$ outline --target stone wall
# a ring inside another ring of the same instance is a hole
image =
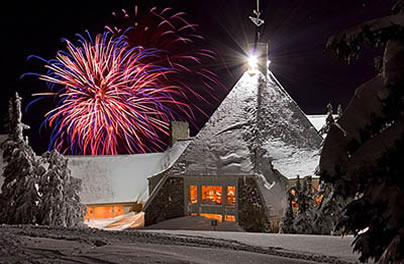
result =
[[[147,178],[148,182],[149,194],[151,194],[154,190],[158,184],[164,176],[164,173],[163,173]]]
[[[145,212],[145,226],[156,224],[156,223],[173,218],[180,217],[184,216],[184,179],[181,177],[168,177],[164,183],[162,187],[148,206]]]
[[[267,208],[266,208],[261,194],[256,183],[255,178],[250,176],[246,177],[240,177],[238,187],[239,185],[239,198],[238,213],[239,225],[245,230],[251,232],[268,232],[270,228],[270,222],[268,218]]]

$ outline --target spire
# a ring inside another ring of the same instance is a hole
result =
[[[261,28],[264,23],[264,19],[260,19],[261,13],[259,4],[259,0],[257,0],[257,6],[255,10],[253,10],[255,17],[253,16],[249,16],[249,17],[252,22],[256,27],[255,43],[255,47],[260,40],[261,34]]]

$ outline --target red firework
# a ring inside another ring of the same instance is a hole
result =
[[[168,81],[171,76],[176,74],[175,69],[159,66],[151,62],[158,59],[159,55],[155,50],[145,49],[141,47],[129,47],[122,37],[112,38],[105,33],[97,35],[95,41],[82,38],[78,47],[67,40],[67,52],[59,52],[55,59],[47,62],[48,74],[40,75],[40,79],[57,86],[59,90],[55,93],[58,97],[58,106],[47,114],[46,120],[53,129],[51,144],[57,149],[67,152],[66,145],[69,151],[73,153],[96,155],[113,155],[119,152],[132,153],[147,152],[157,150],[164,144],[158,135],[162,133],[167,134],[170,122],[173,118],[172,107],[186,111],[187,105],[173,99],[181,96],[182,90],[179,86],[173,85]]]
[[[144,13],[138,11],[139,7],[135,6],[133,15],[123,9],[119,12],[112,13],[118,19],[118,25],[113,27],[106,26],[106,28],[116,36],[126,36],[129,48],[139,46],[157,49],[160,56],[153,61],[157,64],[176,69],[180,74],[172,77],[170,81],[183,88],[184,96],[178,100],[185,101],[195,110],[203,112],[197,105],[196,102],[204,102],[208,104],[213,100],[217,100],[214,92],[219,88],[224,88],[214,72],[213,72],[205,66],[215,64],[217,55],[214,51],[207,49],[204,37],[197,32],[198,25],[189,22],[186,18],[186,13],[182,12],[177,12],[171,8],[165,8],[161,10],[155,7]],[[189,118],[191,122],[193,118]]]

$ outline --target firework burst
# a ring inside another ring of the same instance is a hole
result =
[[[142,46],[159,50],[159,56],[154,58],[157,64],[176,69],[180,74],[172,77],[170,81],[183,88],[185,97],[178,99],[182,101],[186,100],[192,109],[204,113],[198,106],[196,102],[201,102],[209,104],[213,101],[217,100],[215,94],[218,88],[225,89],[217,77],[215,73],[208,69],[217,64],[217,60],[218,55],[213,51],[206,48],[207,44],[204,37],[197,31],[198,25],[188,22],[186,13],[182,12],[177,12],[171,8],[165,8],[160,10],[155,7],[144,13],[139,11],[139,7],[135,6],[133,12],[129,12],[123,9],[112,14],[117,18],[117,25],[112,27],[106,26],[106,29],[111,32],[116,36],[125,36],[129,47]]]
[[[106,33],[97,35],[94,42],[89,35],[88,40],[81,37],[78,46],[66,40],[67,52],[59,51],[55,59],[46,62],[48,73],[38,77],[50,85],[52,93],[36,94],[38,96],[47,96],[52,95],[58,98],[58,106],[46,114],[46,122],[52,129],[52,139],[50,145],[61,151],[89,155],[111,155],[121,153],[134,153],[154,151],[164,144],[161,140],[159,134],[167,134],[169,123],[173,118],[173,108],[180,109],[187,113],[188,106],[174,99],[182,96],[182,90],[179,86],[171,84],[168,80],[177,73],[175,69],[153,63],[159,60],[160,51],[136,46],[129,46],[123,37],[112,38]]]

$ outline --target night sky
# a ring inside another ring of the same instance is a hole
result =
[[[26,72],[43,72],[41,64],[26,60],[27,56],[35,54],[48,59],[54,57],[57,51],[65,46],[59,41],[63,36],[71,40],[75,39],[74,33],[83,33],[87,28],[93,35],[103,32],[104,26],[113,23],[112,12],[124,8],[130,10],[136,2],[143,11],[154,6],[162,7],[170,7],[187,12],[189,21],[200,25],[199,30],[208,39],[209,47],[221,55],[227,67],[220,63],[211,66],[218,74],[226,87],[230,89],[241,76],[247,44],[253,41],[254,27],[248,18],[255,6],[255,0],[206,0],[202,1],[186,0],[141,0],[137,1],[129,0],[100,1],[90,0],[49,1],[9,1],[11,6],[2,7],[2,33],[3,91],[0,104],[0,120],[4,121],[8,99],[16,90],[22,95],[25,104],[32,100],[31,94],[43,88],[45,84],[32,77],[20,80],[20,75]],[[348,0],[291,0],[285,1],[261,0],[264,11],[265,25],[263,40],[270,43],[271,70],[304,111],[309,114],[325,113],[327,103],[346,105],[353,94],[355,88],[375,74],[372,56],[378,52],[373,49],[367,48],[362,52],[360,60],[349,66],[324,49],[328,37],[346,27],[365,20],[389,14],[394,0],[374,0],[370,1]],[[29,135],[35,150],[40,153],[46,149],[47,134],[39,135],[38,128],[42,120],[43,114],[50,110],[47,105],[37,105],[24,114],[24,122],[32,127]],[[204,107],[207,112],[213,112],[219,102]],[[218,91],[217,95],[222,99],[225,95],[225,91]],[[205,122],[207,118],[201,118],[200,125]]]

